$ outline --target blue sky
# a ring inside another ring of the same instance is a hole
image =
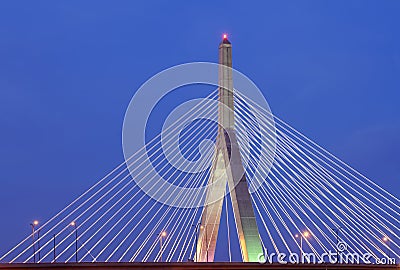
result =
[[[400,106],[400,38],[398,34],[400,1],[262,1],[249,3],[245,1],[144,1],[140,3],[132,1],[76,1],[0,1],[0,183],[0,253],[4,252],[29,232],[29,224],[33,219],[46,220],[122,161],[121,132],[124,114],[131,98],[138,87],[157,72],[174,65],[194,61],[217,61],[217,49],[222,33],[227,32],[233,45],[234,67],[251,78],[263,92],[275,114],[388,190],[399,198],[400,160]]]

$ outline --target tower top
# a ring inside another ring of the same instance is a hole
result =
[[[225,44],[231,44],[229,40],[228,41],[228,36],[225,32],[223,35],[222,43]]]

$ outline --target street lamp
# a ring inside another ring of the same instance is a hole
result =
[[[35,226],[36,226],[40,223],[36,220],[34,220],[30,225],[32,229],[32,238],[33,244],[32,242],[33,248],[33,255],[34,263],[36,263],[36,256],[35,239]]]
[[[385,235],[382,239],[384,243],[385,243],[387,247],[387,252],[386,252],[388,259],[390,256],[390,247],[389,249],[390,243],[390,238],[386,236]]]
[[[162,242],[162,238],[167,236],[167,232],[166,231],[162,231],[162,232],[158,234],[160,242],[160,262],[164,261],[163,260],[162,257],[163,247]]]
[[[70,224],[70,226],[74,227],[75,233],[75,259],[77,263],[78,261],[78,236],[77,225],[75,221],[72,221]]]
[[[41,230],[39,229],[37,232],[37,237],[38,253],[38,261],[40,262],[41,257],[41,253],[39,252],[41,252],[40,247],[41,249],[40,244],[40,234]]]
[[[303,258],[303,238],[308,238],[311,234],[307,231],[302,232],[304,233],[295,234],[295,238],[300,238],[300,258],[304,259]]]

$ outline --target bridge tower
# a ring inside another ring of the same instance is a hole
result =
[[[216,143],[216,148],[214,160],[211,170],[206,197],[206,205],[203,210],[199,232],[195,260],[201,262],[212,262],[214,259],[223,202],[227,185],[229,187],[232,204],[242,257],[243,262],[257,262],[259,254],[263,252],[250,195],[235,130],[233,82],[232,75],[232,46],[225,34],[222,41],[219,46],[219,100],[218,117],[219,125]]]

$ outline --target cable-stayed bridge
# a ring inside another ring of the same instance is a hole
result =
[[[228,262],[212,265],[214,269],[273,267],[280,269],[310,267],[361,269],[372,267],[396,268],[400,255],[399,236],[400,200],[374,182],[351,167],[272,113],[268,108],[233,86],[231,43],[225,37],[220,45],[220,59],[218,88],[193,106],[140,149],[126,156],[126,160],[44,224],[32,224],[32,233],[0,258],[3,267],[26,267],[25,263],[36,263],[48,267],[52,265],[60,267],[60,263],[80,263],[76,267],[106,267],[135,266],[137,261],[141,267],[166,267],[153,262],[167,262],[176,269],[183,267],[206,269],[209,263],[216,261],[215,254],[221,246],[226,251]],[[240,257],[234,256],[233,248],[239,246]],[[220,233],[220,227],[225,227],[225,234]],[[241,264],[237,261],[257,263]]]

